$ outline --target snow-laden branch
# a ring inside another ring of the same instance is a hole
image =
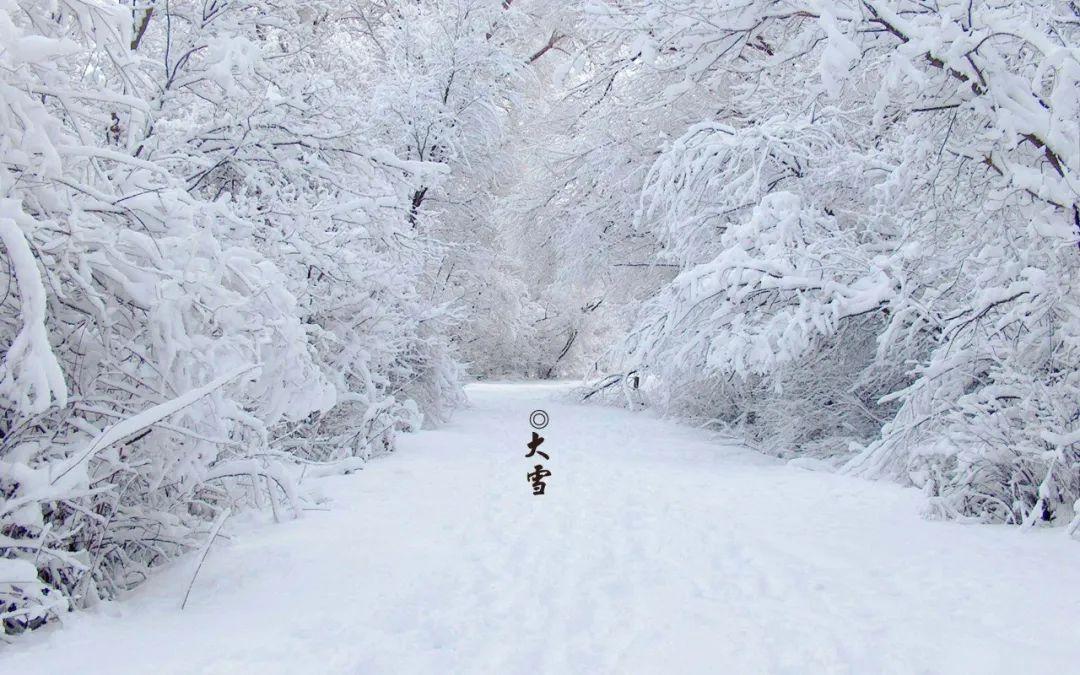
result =
[[[87,445],[85,449],[77,452],[65,462],[57,466],[50,479],[50,484],[55,484],[73,470],[81,466],[94,455],[110,446],[153,426],[158,422],[167,418],[211,394],[227,384],[259,367],[256,363],[239,368],[204,385],[191,390],[175,398],[152,407],[107,428]]]

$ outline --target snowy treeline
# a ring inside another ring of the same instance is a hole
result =
[[[461,375],[553,377],[592,369],[609,393],[738,433],[769,453],[816,456],[848,472],[911,482],[927,491],[935,515],[1024,524],[1080,522],[1080,9],[1074,0],[940,0],[408,0],[0,0],[0,346],[0,619],[11,634],[136,586],[151,568],[203,542],[212,522],[233,507],[258,506],[285,518],[303,511],[303,476],[346,468],[394,446],[396,433],[445,419],[461,401]]]
[[[0,5],[0,229],[4,255],[0,321],[0,612],[5,633],[37,627],[66,608],[87,605],[140,583],[152,567],[202,542],[213,519],[234,505],[255,504],[286,518],[303,510],[296,480],[316,463],[352,468],[358,460],[393,448],[395,433],[445,418],[461,400],[459,358],[470,359],[484,321],[497,321],[501,294],[517,298],[513,274],[499,274],[490,204],[506,146],[503,131],[532,48],[515,49],[525,15],[500,2],[274,2],[256,0],[1,0]]]
[[[669,1],[584,2],[573,24],[576,47],[563,65],[563,96],[553,106],[553,125],[535,151],[549,150],[521,212],[562,230],[554,239],[574,243],[555,259],[601,281],[612,302],[604,330],[624,334],[610,368],[639,374],[647,401],[664,410],[737,431],[770,453],[819,456],[852,473],[895,478],[925,488],[935,515],[1024,524],[1072,521],[1080,491],[1080,9],[1074,2],[1024,0],[1015,2],[872,0]]]

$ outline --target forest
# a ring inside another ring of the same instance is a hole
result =
[[[131,593],[175,561],[205,550],[227,518],[255,511],[284,523],[308,510],[314,481],[351,472],[375,482],[373,466],[411,437],[442,428],[469,405],[465,385],[481,380],[578,381],[565,395],[597,413],[616,406],[732,437],[761,455],[834,474],[914,488],[926,519],[1047,533],[1056,541],[1080,540],[1080,5],[1070,0],[0,0],[0,643]],[[754,501],[784,500],[783,489],[766,487]]]

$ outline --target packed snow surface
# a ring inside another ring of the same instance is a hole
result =
[[[196,555],[180,561],[124,600],[65,617],[65,626],[26,637],[0,652],[1,673],[615,673],[976,673],[1065,672],[1080,665],[1080,548],[1057,531],[1022,532],[1014,528],[924,521],[919,515],[923,499],[916,491],[794,466],[741,449],[710,434],[629,411],[568,403],[563,384],[477,384],[468,389],[471,405],[445,427],[406,438],[397,453],[370,463],[359,473],[316,481],[329,507],[279,525],[232,518],[206,558],[184,611],[179,610]],[[526,459],[530,412],[536,408],[551,415],[541,450],[551,455],[547,494],[534,497],[525,476],[538,458]]]

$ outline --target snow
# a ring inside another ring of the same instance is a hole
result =
[[[233,515],[208,553],[183,612],[178,608],[191,579],[193,555],[175,563],[127,598],[63,617],[64,625],[36,631],[0,652],[0,673],[22,673],[478,673],[726,672],[791,673],[1061,672],[1080,661],[1080,579],[1076,545],[1057,531],[926,521],[918,516],[924,500],[915,490],[792,466],[732,445],[714,435],[636,412],[570,403],[567,384],[474,384],[467,389],[472,404],[443,428],[406,436],[396,452],[351,475],[308,480],[304,485],[327,496],[327,507],[278,525]],[[543,450],[551,455],[547,495],[534,497],[525,478],[529,412],[540,407],[550,414]]]
[[[248,365],[220,377],[205,385],[125,419],[111,426],[93,439],[85,450],[69,458],[50,481],[54,484],[68,473],[80,465],[97,452],[155,424],[203,398],[247,372],[253,370],[258,366]]]
[[[40,413],[47,409],[54,398],[61,406],[67,402],[67,392],[63,374],[50,345],[46,325],[46,293],[32,253],[25,236],[17,223],[22,215],[14,199],[0,199],[0,240],[6,252],[8,264],[13,271],[21,297],[23,326],[0,359],[0,403],[12,402],[20,412]]]

